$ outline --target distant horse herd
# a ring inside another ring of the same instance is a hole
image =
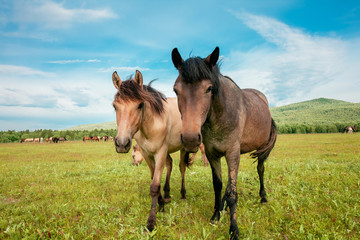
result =
[[[45,139],[41,137],[42,138],[25,138],[20,140],[20,143],[44,143],[42,142],[51,143],[59,143],[69,141],[65,138],[67,137],[53,137],[47,138]],[[98,136],[90,137],[86,136],[82,138],[84,142],[89,141],[93,141],[98,142],[103,141],[105,142],[109,140],[113,141],[113,137],[109,136],[104,136],[102,137]]]
[[[102,136],[104,137],[96,136],[84,136],[83,138],[83,142],[90,141],[95,142],[93,141],[98,142],[102,141],[106,142],[110,140],[111,141],[113,141],[113,137],[109,136]]]
[[[41,143],[45,142],[44,141],[48,143],[52,143],[50,142],[56,143],[63,142],[67,141],[66,137],[53,137],[47,138],[45,139],[41,137],[42,138],[30,138],[22,139],[21,138],[20,143],[25,143],[32,142],[36,143],[36,142]]]

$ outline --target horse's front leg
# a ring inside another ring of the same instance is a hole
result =
[[[161,177],[165,164],[167,156],[167,148],[157,152],[154,157],[155,159],[155,167],[153,176],[152,181],[150,185],[150,194],[152,198],[152,200],[150,212],[147,224],[147,228],[150,232],[151,231],[153,230],[156,223],[156,210],[157,202],[159,205],[159,211],[163,211],[164,207],[164,200],[161,194],[160,184],[161,182]]]
[[[231,237],[231,239],[238,239],[239,231],[237,224],[236,215],[236,209],[238,196],[237,191],[237,177],[240,159],[240,148],[238,147],[239,148],[234,148],[232,152],[229,152],[225,155],[228,167],[228,182],[226,190],[222,201],[222,206],[226,200],[227,205],[230,209],[230,230],[229,230]]]
[[[173,161],[170,155],[168,153],[166,161],[166,167],[167,171],[166,176],[166,180],[164,186],[164,200],[167,204],[168,203],[171,201],[170,190],[170,180],[172,169],[172,165]]]
[[[181,149],[180,152],[180,162],[179,167],[180,169],[182,182],[181,183],[181,199],[186,199],[186,195],[185,180],[185,174],[187,163],[189,160],[189,153],[188,153],[183,149]]]
[[[212,172],[213,183],[213,187],[215,195],[215,200],[214,213],[212,217],[211,216],[211,221],[219,221],[220,217],[220,213],[223,209],[223,207],[221,203],[222,180],[221,171],[221,163],[220,158],[214,158],[208,157],[210,164]]]

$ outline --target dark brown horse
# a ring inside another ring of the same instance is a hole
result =
[[[206,154],[212,169],[213,186],[215,193],[215,210],[211,220],[219,220],[221,211],[224,207],[225,201],[230,210],[231,220],[230,229],[231,239],[238,239],[239,231],[237,224],[236,213],[237,197],[238,197],[236,184],[240,158],[240,154],[251,152],[253,157],[257,159],[258,163],[257,168],[260,181],[260,192],[261,202],[267,202],[263,180],[264,168],[264,163],[274,146],[277,134],[275,124],[271,117],[266,97],[259,91],[252,89],[240,89],[229,77],[221,76],[217,62],[219,57],[219,48],[217,47],[207,58],[193,57],[184,61],[176,48],[172,52],[172,59],[174,66],[179,70],[179,75],[175,82],[174,89],[178,99],[178,106],[182,116],[182,127],[181,138],[185,151],[196,152],[202,140],[205,146]],[[224,155],[228,166],[228,183],[223,197],[221,200],[222,180],[220,159]]]

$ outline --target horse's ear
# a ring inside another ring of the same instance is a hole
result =
[[[175,68],[180,69],[184,62],[184,61],[181,56],[177,48],[174,48],[172,51],[172,60],[175,67]]]
[[[135,75],[134,80],[142,89],[143,85],[143,77],[140,71],[136,70],[136,74]]]
[[[206,57],[205,61],[208,65],[212,67],[216,65],[217,62],[219,57],[219,47],[216,47],[212,53],[207,57]]]
[[[122,82],[116,71],[112,74],[112,80],[115,87],[115,88],[119,90],[122,83]]]

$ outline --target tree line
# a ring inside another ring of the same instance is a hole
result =
[[[105,136],[109,136],[116,137],[116,129],[95,129],[90,131],[88,130],[65,130],[63,131],[47,129],[39,129],[41,130],[29,131],[30,130],[20,131],[11,130],[5,131],[0,131],[0,143],[20,142],[21,139],[32,138],[42,138],[46,139],[52,137],[66,137],[66,139],[71,141],[82,140],[86,136],[98,136],[102,137]],[[315,125],[303,124],[277,124],[277,130],[279,134],[295,134],[318,133],[337,133],[342,132],[346,126],[356,126],[360,127],[360,121],[356,124],[353,123],[347,124],[340,123],[323,125],[319,124]]]
[[[47,129],[39,129],[41,130],[29,131],[31,130],[19,131],[12,130],[4,131],[0,131],[0,143],[20,142],[22,138],[23,139],[32,138],[42,138],[46,139],[52,137],[61,138],[59,137],[64,137],[68,140],[72,141],[81,140],[86,136],[98,136],[102,137],[105,136],[109,136],[116,137],[116,129],[95,129],[90,131],[88,130],[65,130],[63,131]]]
[[[277,124],[277,132],[280,134],[291,134],[322,133],[339,133],[344,132],[344,128],[347,126],[360,126],[360,122],[356,124],[352,123],[348,124],[339,123],[331,124],[317,124],[313,125],[305,124]]]

